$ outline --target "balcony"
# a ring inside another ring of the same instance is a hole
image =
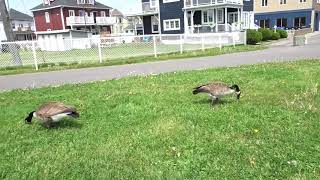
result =
[[[159,12],[158,3],[158,1],[153,1],[151,2],[143,2],[142,5],[142,13],[145,14],[155,14]]]
[[[192,8],[206,6],[204,7],[208,6],[223,5],[243,5],[243,0],[185,0],[185,8]]]
[[[116,23],[116,18],[114,17],[98,17],[94,18],[93,16],[71,16],[66,18],[66,22],[67,26],[77,26],[94,25],[111,25]]]
[[[99,25],[111,25],[116,24],[116,17],[96,17],[96,24]]]

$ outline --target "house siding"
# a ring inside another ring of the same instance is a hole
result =
[[[180,34],[185,32],[184,29],[184,10],[183,12],[184,5],[184,1],[182,0],[176,2],[164,3],[163,4],[163,0],[159,0],[160,10],[160,14],[161,32],[164,34]],[[180,19],[180,30],[168,31],[164,31],[164,25],[163,21],[169,19]]]
[[[254,9],[255,13],[272,12],[281,10],[282,11],[289,11],[294,10],[292,11],[298,10],[309,9],[313,8],[313,4],[314,0],[307,0],[306,2],[302,3],[299,2],[299,0],[287,0],[287,3],[285,4],[280,4],[280,1],[278,0],[268,0],[268,5],[266,6],[262,6],[262,0],[254,0]]]
[[[297,17],[306,17],[306,27],[308,27],[309,29],[311,22],[311,18],[312,10],[311,9],[307,10],[289,11],[282,11],[267,13],[257,13],[255,14],[255,18],[256,24],[258,24],[259,26],[260,20],[264,20],[269,19],[270,21],[269,27],[271,27],[271,28],[275,26],[277,22],[277,19],[282,18],[286,18],[287,20],[288,29],[289,28],[293,28],[294,26],[294,19]]]
[[[63,29],[63,25],[61,21],[61,15],[60,8],[53,8],[55,9],[50,9],[46,10],[33,12],[35,22],[36,30],[39,31],[47,31],[48,29],[55,30],[61,30]],[[50,23],[46,23],[45,16],[45,12],[49,12],[50,18]]]

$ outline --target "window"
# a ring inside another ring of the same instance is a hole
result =
[[[217,16],[218,23],[223,23],[224,21],[224,9],[218,9],[217,14],[218,18]]]
[[[268,4],[268,0],[262,0],[262,6],[267,6]]]
[[[266,20],[260,20],[260,27],[263,28],[270,28],[270,23],[269,19],[264,19]]]
[[[86,15],[86,12],[83,10],[79,10],[79,16],[83,17],[84,16]]]
[[[94,0],[78,0],[78,4],[93,4],[94,6]]]
[[[101,17],[106,17],[106,12],[105,11],[101,11]]]
[[[306,25],[306,17],[296,17],[294,20],[294,27],[305,27]]]
[[[306,2],[306,0],[300,0],[300,3],[302,3]]]
[[[15,29],[16,28],[15,23],[12,23],[12,29]]]
[[[45,12],[45,19],[46,23],[50,23],[50,17],[49,12]]]
[[[150,0],[150,7],[152,8],[157,7],[157,0]]]
[[[163,4],[164,3],[177,2],[181,0],[163,0]]]
[[[180,19],[170,19],[162,21],[164,22],[164,31],[180,30]]]
[[[280,0],[280,4],[286,4],[286,0]]]
[[[287,19],[285,18],[281,18],[277,19],[277,27],[287,27]]]
[[[19,27],[22,28],[23,28],[23,24],[19,24]]]
[[[206,11],[202,11],[202,23],[204,24],[208,24],[213,22],[213,11],[212,10],[208,10]]]
[[[71,17],[75,16],[75,11],[73,10],[69,10],[69,17]]]
[[[31,23],[28,23],[28,27],[31,27]]]
[[[152,33],[158,33],[159,31],[159,22],[157,17],[156,16],[152,16],[151,19],[152,29]]]

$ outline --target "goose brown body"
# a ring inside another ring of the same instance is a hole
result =
[[[203,93],[207,93],[208,94],[212,97],[212,101],[217,100],[221,97],[233,94],[237,94],[237,98],[239,99],[241,93],[239,88],[238,85],[229,86],[226,84],[222,82],[213,82],[211,83],[205,84],[194,88],[193,94]]]
[[[31,112],[30,112],[29,116],[25,119],[27,121],[25,122],[31,123],[32,119],[32,117],[35,117],[39,119],[40,121],[48,126],[53,122],[55,122],[59,121],[65,117],[70,117],[77,118],[80,116],[79,115],[75,108],[71,106],[66,105],[60,102],[48,102],[43,104],[35,111]]]

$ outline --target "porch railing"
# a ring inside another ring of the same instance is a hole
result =
[[[86,16],[71,16],[66,18],[67,26],[76,25],[81,25],[92,24],[96,23],[94,21],[94,17]]]
[[[230,4],[234,4],[241,5],[243,4],[243,0],[186,0],[184,1],[185,3],[185,7],[195,7],[209,5],[213,5]]]
[[[116,17],[96,17],[96,24],[99,25],[111,25],[116,24]]]
[[[235,23],[233,24],[227,24],[227,26],[224,25],[226,24],[221,24],[215,25],[217,24],[209,25],[199,25],[189,26],[188,29],[189,34],[197,34],[206,33],[229,32],[236,32],[241,30],[241,28],[239,24],[235,24]]]

